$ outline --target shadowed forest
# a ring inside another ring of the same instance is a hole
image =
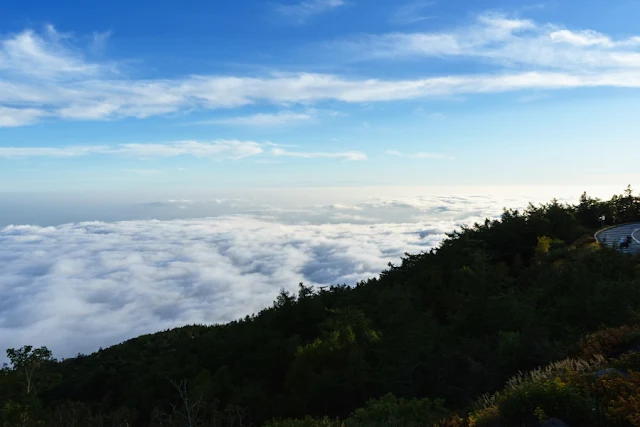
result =
[[[254,315],[223,325],[192,325],[142,336],[91,354],[57,361],[48,349],[28,346],[6,350],[10,363],[0,371],[0,420],[2,426],[102,427],[129,426],[269,426],[273,427],[334,426],[536,426],[557,418],[571,426],[640,426],[640,303],[640,258],[597,245],[592,234],[603,226],[640,221],[640,200],[630,189],[605,201],[582,194],[578,205],[566,205],[553,201],[521,211],[506,209],[499,219],[467,226],[449,234],[439,247],[422,254],[406,254],[402,262],[355,286],[340,285],[319,289],[300,284],[296,295],[282,291],[271,306]]]

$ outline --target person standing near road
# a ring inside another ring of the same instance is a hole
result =
[[[629,244],[626,237],[621,237],[619,241],[619,246],[621,249],[624,248],[628,248]]]

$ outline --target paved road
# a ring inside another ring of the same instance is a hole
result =
[[[599,231],[595,235],[596,240],[601,244],[618,248],[620,238],[628,236],[632,236],[633,241],[628,249],[619,249],[625,253],[640,253],[640,223],[626,223]]]

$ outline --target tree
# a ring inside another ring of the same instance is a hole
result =
[[[536,248],[536,253],[538,256],[542,256],[547,254],[548,253],[550,248],[553,241],[552,239],[546,236],[540,236],[542,237],[538,237],[538,240]]]
[[[10,365],[17,374],[21,377],[25,395],[30,395],[38,392],[40,387],[46,383],[45,377],[39,375],[46,364],[53,361],[52,352],[44,346],[36,349],[28,345],[18,349],[7,349],[6,353],[10,361]]]
[[[367,359],[368,351],[380,338],[378,333],[371,328],[369,319],[360,310],[346,309],[333,310],[332,316],[324,322],[322,336],[309,344],[298,348],[295,360],[289,372],[288,384],[292,399],[299,399],[298,406],[317,415],[329,412],[333,415],[345,415],[354,405],[363,403],[368,396],[368,384],[371,379],[370,365]]]
[[[35,424],[41,404],[38,394],[50,388],[56,383],[59,376],[51,373],[48,369],[54,360],[51,351],[45,347],[34,348],[28,345],[18,349],[8,349],[6,353],[10,363],[3,368],[3,381],[13,390],[11,399],[3,405],[2,414],[5,421],[16,425],[25,427]]]

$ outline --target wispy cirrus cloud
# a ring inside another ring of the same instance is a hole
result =
[[[409,153],[405,153],[395,150],[386,150],[385,153],[386,155],[391,156],[407,158],[418,159],[442,159],[453,160],[454,158],[446,154],[439,153],[421,152]]]
[[[310,112],[293,113],[290,106],[310,106],[321,102],[369,103],[473,94],[483,94],[532,90],[553,90],[584,87],[611,87],[640,88],[640,36],[618,39],[590,30],[574,30],[496,14],[483,14],[469,25],[441,32],[397,33],[361,37],[331,45],[354,59],[396,59],[422,57],[478,59],[492,65],[493,69],[483,73],[395,79],[345,76],[317,73],[272,73],[256,76],[188,75],[165,79],[139,79],[130,77],[116,63],[90,61],[82,46],[73,46],[73,40],[62,43],[63,36],[52,29],[39,34],[32,30],[0,36],[0,127],[23,126],[43,120],[111,120],[123,118],[142,118],[184,111],[205,111],[254,105],[288,106],[286,112],[230,118],[231,123],[258,125],[304,122]]]
[[[333,48],[340,47],[346,51],[353,60],[417,57],[455,57],[476,58],[500,66],[523,66],[538,70],[580,71],[580,75],[597,72],[601,75],[613,71],[632,70],[637,71],[640,66],[640,36],[616,40],[607,35],[591,30],[572,30],[552,24],[542,24],[526,19],[512,18],[504,14],[488,13],[477,16],[474,22],[469,25],[442,32],[418,32],[406,33],[400,32],[360,37],[334,44]]]
[[[95,53],[99,53],[103,51],[107,44],[109,39],[112,35],[112,30],[102,32],[94,31],[92,37],[91,41],[90,50]]]
[[[57,32],[53,26],[46,26],[46,36],[37,34],[34,30],[27,30],[21,33],[10,35],[0,40],[0,72],[12,74],[17,73],[28,76],[43,77],[62,80],[70,76],[84,75],[89,76],[94,76],[107,69],[103,65],[90,63],[76,50],[72,50],[60,43],[61,34]]]
[[[299,0],[292,3],[281,3],[276,5],[275,9],[277,13],[291,23],[299,25],[304,23],[313,16],[328,12],[332,10],[345,5],[345,0]]]
[[[11,158],[38,157],[51,157],[58,158],[83,156],[95,153],[102,153],[110,151],[110,147],[106,146],[69,146],[67,147],[0,147],[0,157]]]
[[[0,127],[14,127],[32,124],[39,120],[41,118],[47,115],[45,111],[35,108],[17,108],[5,107],[0,105]]]
[[[109,151],[109,153],[130,155],[141,157],[169,157],[185,155],[201,158],[224,158],[239,159],[260,154],[264,151],[259,143],[251,141],[225,140],[220,140],[213,142],[184,141],[168,144],[122,144]]]
[[[260,154],[264,151],[260,143],[252,141],[224,140],[218,140],[213,142],[183,141],[169,143],[143,144],[135,143],[115,145],[52,147],[0,147],[0,157],[11,158],[38,157],[71,157],[84,156],[92,154],[121,155],[148,158],[183,156],[190,156],[200,158],[239,159]]]
[[[323,158],[340,159],[350,161],[366,160],[367,158],[366,154],[358,151],[336,152],[307,152],[291,151],[280,148],[273,148],[271,153],[275,156],[295,157],[312,159],[313,158]]]
[[[416,1],[404,5],[398,8],[390,17],[390,23],[398,25],[407,25],[431,19],[433,18],[433,16],[424,14],[425,9],[429,8],[435,5],[435,1]]]
[[[200,124],[216,124],[248,126],[279,126],[302,123],[312,120],[316,115],[312,112],[308,112],[298,113],[290,111],[283,111],[271,114],[267,113],[260,113],[252,115],[226,118],[200,122]]]
[[[0,147],[0,157],[12,159],[19,158],[40,157],[63,158],[85,156],[94,154],[103,155],[116,155],[140,158],[162,158],[182,156],[189,156],[199,158],[222,159],[232,159],[236,160],[259,155],[265,152],[265,147],[271,147],[272,156],[281,157],[308,158],[306,159],[322,158],[344,160],[365,160],[367,155],[358,151],[332,152],[314,152],[292,151],[283,148],[277,144],[266,142],[260,143],[252,141],[226,140],[217,140],[212,142],[188,141],[182,141],[166,143],[131,143],[115,145],[95,145],[56,147]],[[274,160],[262,159],[261,163],[270,163]]]

